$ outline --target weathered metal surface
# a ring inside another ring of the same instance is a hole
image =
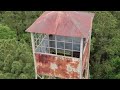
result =
[[[25,31],[30,32],[37,33],[50,34],[59,35],[66,36],[77,37],[81,37],[88,38],[90,30],[92,29],[92,23],[94,15],[93,13],[84,12],[72,11],[46,11]]]
[[[37,69],[37,73],[40,75],[45,75],[58,77],[63,78],[69,79],[67,78],[72,79],[78,79],[80,74],[79,61],[79,59],[72,58],[60,56],[56,56],[43,54],[34,54],[36,55]]]
[[[86,63],[88,59],[89,61],[88,57],[89,59],[89,41],[88,41],[86,46],[85,49],[84,54],[83,52],[83,57],[82,68],[83,66],[82,70],[84,71],[85,68],[87,63]]]

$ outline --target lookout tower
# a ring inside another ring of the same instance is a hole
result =
[[[68,79],[84,79],[82,78],[88,79],[89,77],[89,66],[90,48],[91,36],[92,28],[92,24],[94,16],[94,13],[75,11],[45,11],[26,31],[31,33],[32,46],[34,59],[35,68],[36,78],[40,75],[45,75],[63,78]]]

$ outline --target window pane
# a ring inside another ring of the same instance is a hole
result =
[[[34,38],[38,38],[38,35],[34,33]]]
[[[64,41],[64,36],[57,36],[56,35],[57,41]]]
[[[34,38],[34,42],[36,42],[36,38]]]
[[[77,52],[73,51],[73,57],[78,58],[80,57],[80,52]]]
[[[43,40],[42,44],[41,45],[41,46],[48,47],[48,40]]]
[[[57,50],[57,55],[63,55],[64,57],[64,50],[58,49]]]
[[[65,56],[69,56],[72,57],[72,51],[65,50]]]
[[[42,52],[40,47],[37,47],[35,52]]]
[[[72,37],[65,37],[65,42],[72,42]]]
[[[55,49],[55,41],[49,41],[49,45],[50,47],[54,47]]]
[[[40,34],[36,34],[38,33],[34,34],[34,37],[37,38],[38,38]]]
[[[36,42],[36,46],[37,45],[41,44],[39,42],[39,38]]]
[[[56,54],[56,50],[54,48],[50,48],[50,53],[52,54]]]
[[[85,47],[86,40],[87,39],[83,38],[83,47]]]
[[[48,35],[46,35],[44,39],[48,39]]]
[[[35,42],[34,42],[36,46],[37,44],[36,40]]]
[[[53,35],[49,35],[49,40],[55,40],[55,36]]]
[[[80,38],[75,38],[74,36],[73,41],[73,43],[80,43]]]
[[[73,50],[72,49],[72,43],[65,43],[65,49]]]
[[[57,48],[65,49],[64,48],[64,42],[57,42]]]
[[[73,44],[73,50],[81,51],[80,50],[80,44]]]
[[[46,48],[46,53],[50,53],[50,49],[48,48]]]
[[[35,50],[37,47],[37,45],[35,45]]]
[[[48,53],[48,51],[46,47],[40,47],[40,51],[38,52],[47,53]]]
[[[33,35],[34,38],[36,38],[35,32]]]

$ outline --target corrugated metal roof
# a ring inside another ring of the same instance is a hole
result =
[[[49,34],[60,35],[65,36],[78,37],[82,37],[87,38],[89,35],[90,30],[91,32],[92,27],[92,23],[94,16],[94,14],[93,13],[76,11],[45,11],[26,31],[29,32],[38,33]]]

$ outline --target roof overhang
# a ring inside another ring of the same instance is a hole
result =
[[[89,34],[92,30],[92,25],[93,19],[95,14],[93,13],[86,12],[74,11],[45,11],[30,27],[26,30],[27,32],[36,33],[48,34],[59,35],[64,36],[77,37],[88,38],[89,36]]]

